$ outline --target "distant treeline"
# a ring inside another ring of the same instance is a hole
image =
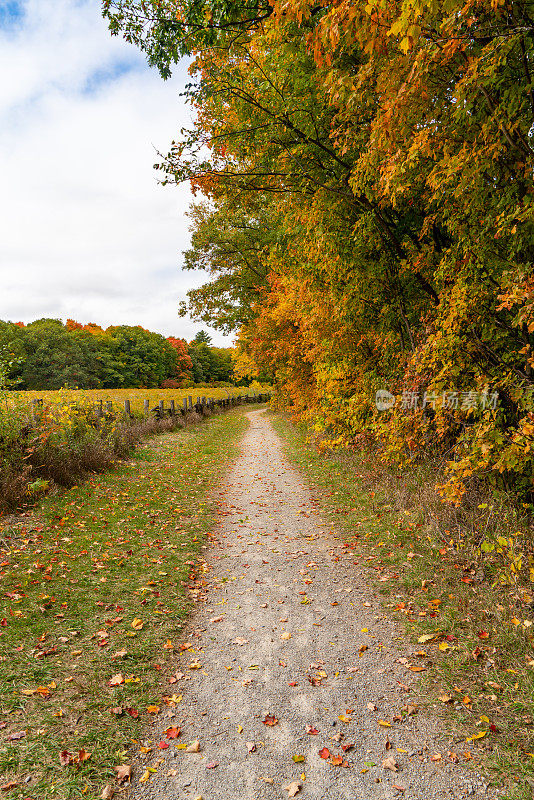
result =
[[[224,383],[235,382],[233,367],[233,349],[213,347],[209,336],[203,330],[190,342],[174,337],[166,337],[137,326],[111,326],[105,329],[95,324],[84,325],[69,319],[65,325],[58,319],[41,318],[28,324],[0,321],[0,361],[7,385],[15,389],[58,389],[65,386],[83,388],[147,388],[163,386],[170,388],[183,386],[189,382],[200,383]]]

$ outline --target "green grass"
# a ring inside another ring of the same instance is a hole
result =
[[[216,515],[215,501],[209,495],[236,454],[238,442],[247,424],[242,407],[198,425],[153,438],[110,472],[90,478],[82,484],[50,496],[25,515],[5,520],[0,530],[0,567],[3,607],[0,612],[0,786],[15,783],[5,796],[38,800],[98,798],[107,783],[114,784],[113,767],[125,762],[129,747],[146,733],[152,710],[148,706],[172,707],[175,689],[172,676],[176,668],[176,646],[190,602],[189,596],[202,588],[202,548]],[[88,759],[70,766],[60,766],[59,753],[65,750],[77,757],[82,749],[91,754]],[[120,672],[125,681],[113,689],[108,681]],[[25,736],[8,742],[8,736],[21,733]]]
[[[391,482],[380,483],[380,471],[361,455],[319,452],[310,439],[309,430],[277,414],[272,421],[285,442],[287,454],[305,476],[314,491],[324,515],[340,530],[356,561],[370,567],[375,591],[381,594],[385,607],[404,624],[408,648],[422,653],[409,661],[422,667],[422,689],[434,713],[440,714],[457,736],[457,756],[491,772],[495,785],[506,785],[505,799],[531,800],[534,783],[534,662],[533,613],[521,601],[517,588],[498,585],[489,577],[493,570],[488,562],[485,577],[479,563],[473,563],[473,550],[458,544],[447,530],[439,531],[424,522],[429,515],[412,503],[400,508],[391,492]],[[473,736],[486,731],[481,738],[468,741]],[[420,636],[435,637],[420,643]],[[451,698],[446,703],[439,696]]]

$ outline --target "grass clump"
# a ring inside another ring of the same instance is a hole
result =
[[[152,439],[129,460],[115,466],[111,471],[44,498],[38,507],[16,518],[5,518],[0,531],[0,569],[3,593],[0,615],[0,785],[9,787],[10,799],[57,800],[100,797],[104,784],[114,784],[114,767],[124,762],[129,749],[157,711],[179,703],[175,682],[177,640],[191,599],[202,586],[202,546],[215,518],[215,505],[210,493],[233,457],[246,422],[242,408],[227,414],[213,417],[206,425],[190,427]]]

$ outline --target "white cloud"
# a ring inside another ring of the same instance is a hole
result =
[[[182,125],[190,125],[190,112],[178,94],[185,80],[185,67],[181,67],[171,81],[163,82],[156,71],[146,68],[142,55],[117,37],[111,37],[101,16],[98,0],[25,0],[23,16],[0,28],[0,201],[0,318],[27,321],[44,315],[102,324],[140,324],[154,331],[191,338],[201,325],[177,317],[177,306],[188,288],[201,282],[201,276],[179,271],[181,253],[188,241],[186,213],[190,200],[188,187],[159,187],[152,166],[157,159],[155,148],[164,151]],[[229,342],[219,334],[213,334],[217,343]]]

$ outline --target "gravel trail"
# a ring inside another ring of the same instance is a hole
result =
[[[207,551],[206,594],[199,600],[184,641],[194,645],[177,656],[176,670],[179,677],[171,690],[184,696],[180,703],[157,717],[150,739],[158,743],[169,726],[181,727],[181,735],[160,752],[156,747],[137,768],[129,796],[132,800],[230,800],[286,798],[299,788],[296,796],[313,800],[370,800],[496,797],[464,760],[465,742],[455,742],[441,731],[439,722],[417,711],[416,676],[397,658],[406,658],[408,648],[400,628],[382,612],[380,602],[366,582],[366,569],[352,550],[320,518],[309,490],[282,452],[280,441],[263,411],[251,411],[241,455],[220,492],[221,516],[214,543]],[[198,739],[201,752],[190,753],[176,747]],[[144,766],[156,766],[149,782],[139,783]],[[324,747],[332,754],[327,759],[319,754]],[[450,753],[458,753],[459,763],[452,761]]]

